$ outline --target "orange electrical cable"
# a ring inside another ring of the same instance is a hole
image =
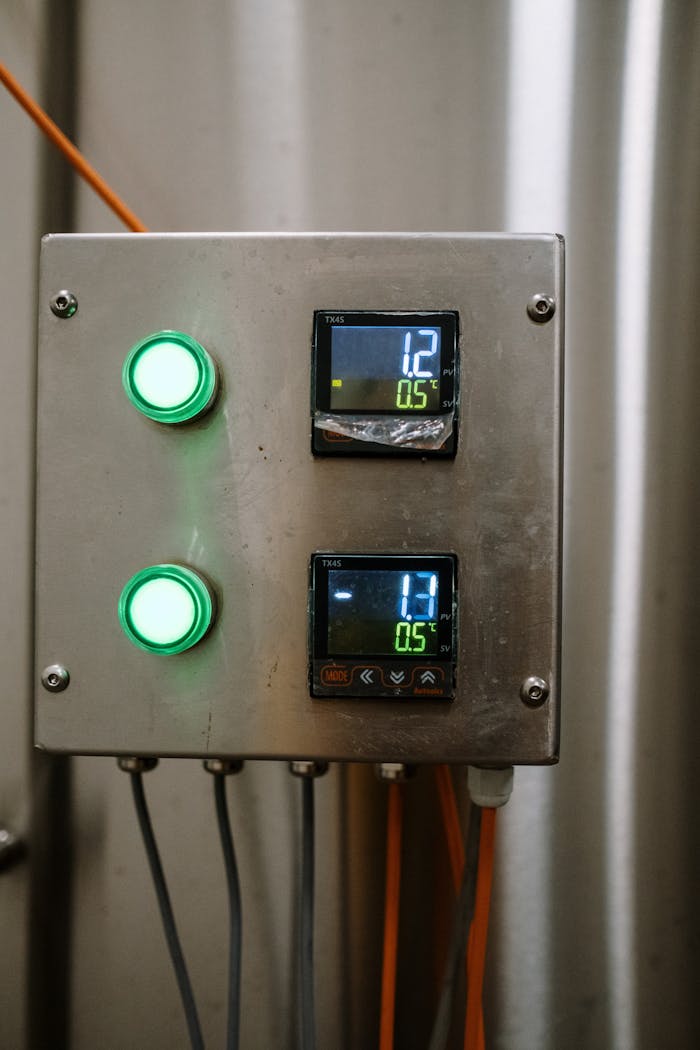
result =
[[[443,764],[435,766],[435,772],[448,851],[453,882],[457,894],[461,885],[465,858],[464,845],[459,815],[452,778],[449,766]],[[481,989],[477,1000],[474,1001],[474,1008],[478,1010],[479,1027],[478,1032],[478,1042],[469,1047],[469,1050],[484,1050],[484,1035],[483,1014],[481,1000]],[[472,960],[475,949],[475,921],[473,921],[470,930],[467,949],[467,974],[469,975],[473,968]],[[475,899],[475,917],[478,900],[478,884]],[[479,840],[483,842],[483,829]],[[482,816],[491,811],[484,811]]]
[[[393,1050],[399,917],[403,802],[402,788],[398,783],[391,783],[388,789],[386,871],[384,926],[379,1050]]]
[[[484,1040],[482,996],[493,870],[496,817],[496,808],[483,808],[482,816],[474,912],[470,940],[470,947],[467,986],[467,1005],[464,1046],[465,1050],[483,1050]]]
[[[455,891],[458,892],[461,884],[465,859],[465,853],[461,826],[451,774],[448,766],[444,764],[435,766],[435,773],[450,863],[451,873]]]
[[[121,220],[128,227],[135,232],[148,232],[146,227],[118,196],[69,140],[54,122],[23,88],[2,63],[0,63],[0,80],[44,133],[59,149],[74,168]]]

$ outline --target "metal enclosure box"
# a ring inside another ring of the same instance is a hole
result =
[[[36,681],[36,744],[45,749],[81,753],[469,762],[486,764],[549,763],[557,757],[559,688],[563,243],[559,237],[449,234],[148,234],[47,237],[42,248],[38,361],[38,443]],[[310,555],[318,551],[456,554],[459,563],[457,686],[454,701],[311,699],[308,678],[308,596]],[[310,372],[313,313],[316,309],[458,311],[461,372],[459,442],[455,459],[315,457],[311,453]],[[211,634],[195,648],[174,658],[150,654],[131,645],[120,629],[116,611],[121,588],[138,568],[164,561],[182,562],[204,572],[218,589],[219,615]],[[131,345],[158,329],[178,329],[198,338],[220,365],[223,389],[213,412],[194,424],[169,428],[138,415],[123,393],[120,370]],[[523,703],[520,686],[531,674],[546,679],[550,697],[538,707]],[[51,663],[68,667],[71,684],[60,694],[42,688],[40,674]],[[557,312],[546,324],[532,321],[526,307],[536,292],[554,297]],[[79,310],[66,320],[52,315],[48,302],[62,288],[76,295]]]

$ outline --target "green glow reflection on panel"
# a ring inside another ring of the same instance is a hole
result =
[[[217,389],[217,371],[213,360],[201,344],[185,333],[165,330],[149,336],[132,347],[125,361],[122,372],[123,386],[132,404],[145,415],[159,422],[174,424],[188,422],[203,414],[213,403]]]
[[[125,586],[120,597],[118,611],[120,623],[129,640],[146,651],[168,655],[182,652],[192,647],[204,637],[213,622],[214,606],[210,590],[202,577],[191,569],[176,564],[160,564],[143,569],[134,575]]]

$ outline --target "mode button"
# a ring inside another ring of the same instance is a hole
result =
[[[325,665],[321,668],[320,679],[322,685],[331,686],[345,686],[350,684],[351,680],[351,670],[345,665],[338,665],[333,664],[329,665]]]

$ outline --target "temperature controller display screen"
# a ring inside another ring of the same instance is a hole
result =
[[[440,329],[388,325],[383,327],[365,326],[333,327],[331,334],[331,378],[330,411],[372,411],[389,409],[440,412]]]
[[[373,571],[345,569],[328,571],[328,653],[335,655],[438,655],[439,576],[438,571],[399,569]]]
[[[436,415],[454,410],[457,316],[454,312],[422,313],[337,313],[318,311],[315,316],[316,408],[334,413],[412,415],[417,414]]]
[[[315,554],[312,560],[313,645],[315,658],[356,658],[450,660],[452,656],[453,620],[456,562],[452,555],[408,556],[398,555],[353,555]]]

